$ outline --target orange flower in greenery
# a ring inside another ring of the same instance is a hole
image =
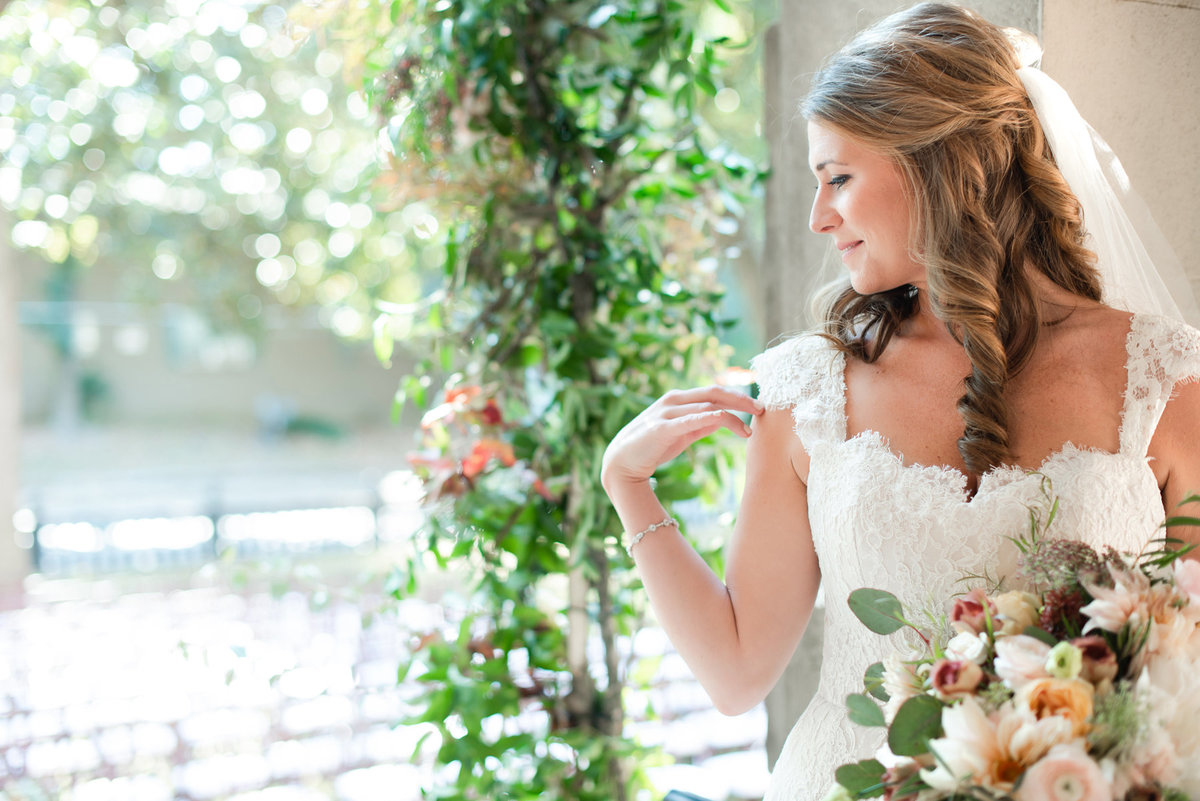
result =
[[[469,479],[473,479],[485,470],[492,459],[496,458],[506,467],[511,467],[516,461],[512,445],[496,439],[481,439],[475,443],[471,451],[462,461],[462,475]]]
[[[422,417],[421,427],[427,430],[437,425],[449,425],[461,417],[470,422],[487,425],[500,425],[504,421],[496,399],[483,397],[483,388],[477,384],[448,388],[443,395],[443,402],[430,410]]]

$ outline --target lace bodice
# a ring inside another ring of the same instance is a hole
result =
[[[1005,537],[1028,532],[1028,507],[1043,504],[1042,477],[1022,468],[1001,467],[983,475],[974,497],[968,494],[966,477],[955,468],[904,464],[882,435],[869,430],[848,438],[845,411],[844,357],[819,336],[801,336],[783,342],[754,359],[763,402],[770,408],[792,408],[796,432],[810,457],[808,488],[809,521],[819,559],[826,604],[823,661],[818,693],[791,733],[775,769],[765,801],[807,801],[820,798],[830,788],[837,765],[872,756],[882,741],[879,730],[852,726],[846,719],[844,697],[862,690],[862,672],[897,645],[864,628],[845,606],[850,591],[865,586],[887,589],[899,597],[908,611],[942,610],[947,599],[964,588],[960,580],[967,575],[1012,576],[1017,551]],[[1065,445],[1046,459],[1039,472],[1050,479],[1061,506],[1052,534],[1138,551],[1165,517],[1160,492],[1145,455],[1157,424],[1177,383],[1200,377],[1200,332],[1168,318],[1136,315],[1127,338],[1127,378],[1117,454]]]

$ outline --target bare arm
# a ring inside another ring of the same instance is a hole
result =
[[[1176,395],[1168,403],[1160,420],[1150,447],[1151,463],[1156,469],[1162,490],[1165,510],[1168,516],[1183,515],[1200,518],[1200,504],[1192,504],[1181,508],[1177,505],[1191,495],[1200,494],[1200,382],[1194,381],[1177,387]],[[1200,527],[1188,526],[1175,526],[1167,534],[1200,546]],[[1200,559],[1199,547],[1189,557]]]
[[[749,438],[746,483],[737,524],[727,547],[726,582],[721,581],[672,526],[651,533],[633,550],[652,608],[673,643],[720,710],[735,715],[762,700],[783,671],[807,623],[820,578],[808,524],[805,486],[799,476],[807,472],[807,460],[792,430],[792,419],[787,410],[763,412],[760,405],[740,394],[717,388],[671,393],[644,412],[614,439],[605,457],[603,483],[627,531],[640,531],[667,516],[648,483],[654,468],[678,454],[691,443],[722,426]],[[757,414],[752,436],[728,409]]]

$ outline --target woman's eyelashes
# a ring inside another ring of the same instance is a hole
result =
[[[850,179],[850,175],[834,175],[827,181],[823,183],[826,185],[832,187],[836,190],[836,189],[840,188]],[[819,184],[813,188],[818,191],[821,189]]]

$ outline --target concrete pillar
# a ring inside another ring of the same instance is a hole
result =
[[[7,220],[0,215],[0,229],[6,233],[0,238],[0,598],[7,598],[20,591],[20,581],[30,570],[29,551],[17,546],[14,536],[13,515],[16,508],[19,483],[20,423],[19,409],[20,389],[17,271],[13,252],[7,242]]]
[[[1043,69],[1067,89],[1080,112],[1109,143],[1124,165],[1133,187],[1144,200],[1191,277],[1193,288],[1200,292],[1200,195],[1196,191],[1200,178],[1200,0],[1130,2],[1126,0],[1043,0]]]
[[[813,290],[823,282],[822,275],[837,276],[828,243],[808,231],[808,216],[815,184],[807,164],[806,123],[795,114],[799,101],[807,90],[810,76],[827,56],[866,25],[906,5],[895,0],[859,0],[853,4],[838,0],[787,0],[780,4],[780,20],[768,34],[764,67],[766,128],[771,155],[772,174],[766,189],[767,226],[762,282],[767,339],[808,328],[815,322],[808,311]],[[816,689],[823,614],[816,613],[788,669],[768,698],[768,760],[773,766],[788,732]],[[978,0],[964,3],[998,24],[1022,28],[1040,35],[1039,0]]]

